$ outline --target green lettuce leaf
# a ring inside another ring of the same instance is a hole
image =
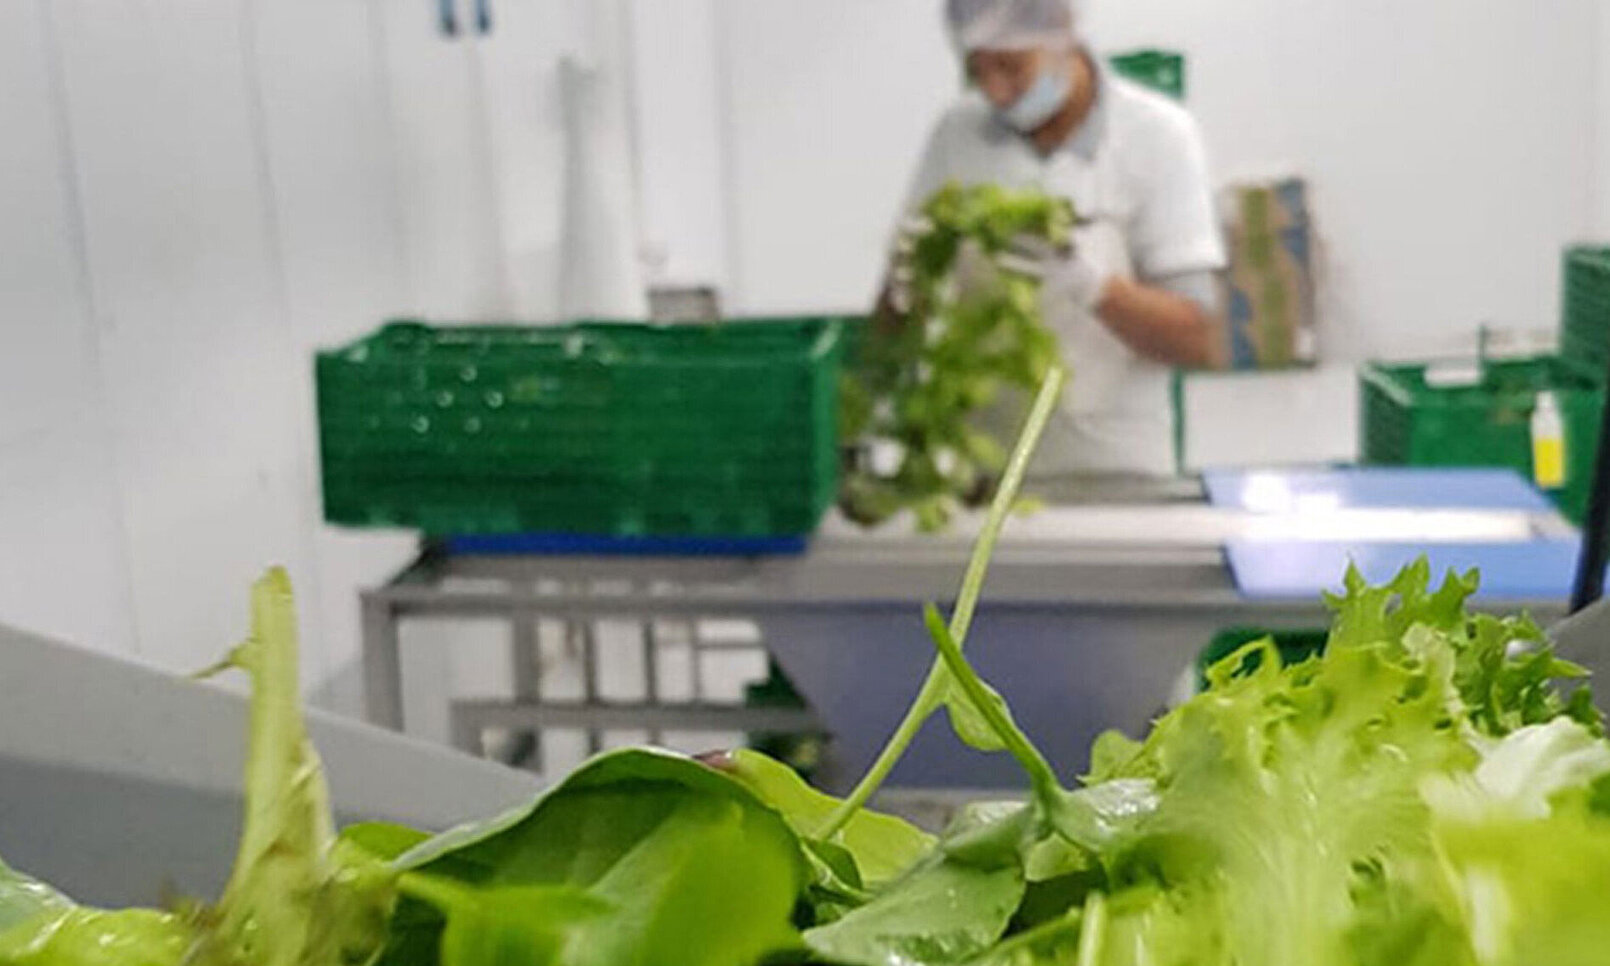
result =
[[[869,889],[883,886],[914,865],[934,845],[935,837],[897,817],[862,808],[835,837],[833,842],[847,850],[855,861],[861,880]],[[752,750],[737,750],[714,766],[746,787],[763,802],[778,811],[800,838],[809,838],[812,830],[819,828],[842,802],[811,787],[792,768]]]
[[[866,809],[857,810],[829,840],[817,836],[842,805],[842,801],[811,788],[793,769],[758,752],[741,750],[703,757],[700,761],[739,782],[759,799],[781,815],[800,842],[810,862],[813,877],[809,897],[814,925],[826,924],[858,906],[916,864],[933,849],[935,838],[901,819]]]
[[[1473,727],[1496,738],[1527,725],[1544,723],[1563,714],[1602,734],[1602,720],[1586,687],[1563,693],[1558,683],[1585,679],[1586,670],[1555,655],[1541,629],[1527,616],[1501,618],[1468,612],[1469,599],[1479,589],[1478,573],[1448,574],[1442,586],[1432,591],[1430,565],[1423,556],[1386,585],[1372,588],[1354,567],[1345,575],[1343,595],[1326,595],[1336,617],[1327,647],[1381,644],[1395,651],[1417,650],[1454,654],[1458,697]]]
[[[507,951],[524,942],[533,961],[589,966],[743,966],[800,946],[790,917],[808,882],[808,859],[783,818],[738,782],[689,758],[650,750],[629,749],[598,756],[534,802],[485,822],[464,825],[422,843],[395,859],[412,927],[387,947],[384,964],[428,962],[430,948],[471,927],[457,924],[459,917],[474,915],[477,929],[486,928],[487,902],[499,918],[513,919],[495,948]]]
[[[108,911],[83,907],[72,907],[19,921],[0,933],[0,962],[13,966],[178,966],[195,942],[195,928],[177,915],[146,909]]]
[[[13,870],[0,861],[0,963],[27,966],[167,966],[179,963],[194,941],[194,928],[178,915],[145,909],[109,911],[80,907],[54,889]]]
[[[1476,822],[1464,817],[1438,817],[1434,839],[1454,896],[1463,935],[1468,936],[1477,966],[1597,966],[1604,963],[1610,946],[1610,915],[1606,915],[1605,897],[1610,894],[1610,821],[1580,809],[1570,809],[1544,819],[1488,815]]]
[[[1022,899],[1024,886],[1021,870],[1012,865],[986,868],[937,855],[867,903],[832,923],[806,932],[805,942],[818,957],[843,966],[941,966],[964,963],[985,953],[1000,940]]]
[[[1428,775],[1423,795],[1430,809],[1431,856],[1377,867],[1369,888],[1360,890],[1360,911],[1352,940],[1362,966],[1522,966],[1533,963],[1583,964],[1602,961],[1610,931],[1603,925],[1602,904],[1580,896],[1610,884],[1610,819],[1593,811],[1593,792],[1610,771],[1610,746],[1577,721],[1562,716],[1546,724],[1526,726],[1497,741],[1480,741],[1484,756],[1472,772]]]
[[[13,870],[0,860],[0,934],[4,934],[9,928],[44,915],[60,912],[73,906],[71,901],[51,887]]]

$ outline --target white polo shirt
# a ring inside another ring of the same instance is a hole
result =
[[[1072,139],[1048,155],[1041,155],[1029,141],[1000,122],[981,95],[969,93],[943,115],[931,135],[908,195],[907,212],[914,212],[947,181],[1031,189],[1071,199],[1079,216],[1095,223],[1076,236],[1081,256],[1095,261],[1101,270],[1153,282],[1183,275],[1221,270],[1227,264],[1224,244],[1215,210],[1202,141],[1193,118],[1175,102],[1112,74],[1097,63],[1098,93],[1090,114]],[[1043,308],[1046,323],[1056,331],[1073,379],[1035,461],[1035,475],[1071,473],[1132,473],[1163,476],[1175,473],[1174,424],[1169,368],[1136,355],[1095,318],[1047,294]]]

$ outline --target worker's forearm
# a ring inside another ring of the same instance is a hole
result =
[[[1115,335],[1138,354],[1158,362],[1183,368],[1213,368],[1222,364],[1222,347],[1212,300],[1190,297],[1161,286],[1150,285],[1121,277],[1116,277],[1109,281],[1097,306],[1097,313]]]

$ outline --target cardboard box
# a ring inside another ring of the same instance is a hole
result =
[[[1224,282],[1229,367],[1233,369],[1275,369],[1314,364],[1317,354],[1313,238],[1305,184],[1301,179],[1290,178],[1273,181],[1236,184],[1226,189],[1225,200],[1230,265]]]

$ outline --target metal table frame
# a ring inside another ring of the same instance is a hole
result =
[[[649,650],[663,622],[731,618],[754,620],[833,614],[865,617],[915,613],[925,602],[950,603],[972,547],[965,530],[949,536],[859,535],[829,526],[802,557],[719,557],[451,556],[427,550],[384,585],[362,593],[366,713],[370,722],[399,730],[403,723],[399,624],[417,617],[499,618],[511,621],[516,699],[454,701],[449,722],[455,746],[476,751],[484,728],[536,733],[545,727],[586,730],[595,748],[604,729],[685,730],[820,732],[822,723],[808,710],[739,707],[701,702],[670,705],[659,700],[650,652],[644,701],[612,704],[599,698],[593,623],[603,618],[642,621]],[[993,558],[984,605],[990,613],[1053,617],[1094,615],[1113,622],[1188,621],[1204,626],[1300,627],[1324,620],[1321,603],[1248,602],[1237,593],[1220,550],[1225,535],[1249,526],[1248,516],[1185,506],[1080,509],[1077,538],[1016,524]],[[584,694],[580,702],[545,702],[539,698],[540,670],[534,661],[538,620],[563,620],[583,659]],[[1476,524],[1531,527],[1549,533],[1559,521],[1488,514]],[[1563,614],[1563,602],[1486,602],[1493,609],[1527,608],[1544,620]],[[1397,518],[1362,515],[1377,526],[1400,524]]]

